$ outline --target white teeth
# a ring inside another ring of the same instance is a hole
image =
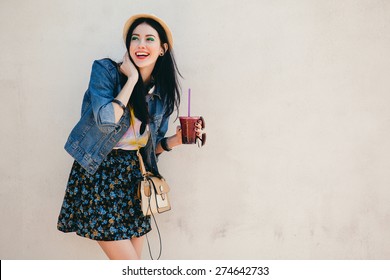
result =
[[[136,55],[138,56],[142,55],[147,56],[148,54],[149,53],[141,52],[137,52]]]

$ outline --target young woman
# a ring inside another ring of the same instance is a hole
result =
[[[179,107],[180,99],[177,75],[178,71],[172,51],[173,39],[169,27],[157,16],[146,14],[139,14],[129,18],[124,27],[124,39],[127,50],[122,63],[118,64],[109,59],[96,60],[93,64],[89,85],[83,100],[81,118],[70,134],[65,148],[75,160],[71,170],[62,207],[59,215],[57,228],[64,232],[75,232],[81,236],[96,240],[110,259],[140,259],[144,240],[144,235],[151,230],[150,218],[143,215],[137,191],[141,174],[136,150],[140,148],[147,170],[159,175],[157,164],[157,156],[165,151],[169,151],[174,147],[182,144],[181,131],[179,126],[173,136],[165,137],[168,127],[169,116]],[[196,132],[201,135],[201,123],[197,123]]]

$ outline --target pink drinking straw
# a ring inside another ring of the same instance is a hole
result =
[[[191,90],[189,87],[188,92],[188,117],[190,117],[190,106],[191,94]]]

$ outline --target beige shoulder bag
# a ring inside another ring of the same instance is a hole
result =
[[[143,213],[146,217],[157,213],[162,213],[167,211],[171,209],[170,200],[169,202],[168,193],[170,190],[169,186],[163,177],[156,176],[150,172],[147,172],[144,163],[141,153],[138,147],[137,154],[139,161],[141,173],[143,178],[139,183],[138,189],[138,193],[141,199],[141,204]],[[138,143],[138,138],[135,130],[133,120],[134,122],[135,116],[133,110],[130,110],[131,116],[131,124],[133,131]]]
[[[169,186],[164,178],[155,176],[150,172],[147,172],[144,164],[142,156],[139,150],[137,150],[137,155],[139,159],[140,166],[143,179],[140,181],[138,190],[141,198],[142,211],[145,216],[149,216],[156,213],[162,213],[167,211],[171,209],[168,193],[170,190]]]

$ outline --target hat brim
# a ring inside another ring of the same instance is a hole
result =
[[[127,34],[131,25],[138,19],[141,18],[145,18],[152,19],[159,23],[163,28],[164,29],[167,36],[169,47],[169,48],[173,48],[173,37],[170,29],[166,23],[161,19],[154,15],[150,14],[138,14],[130,17],[126,22],[123,29],[123,38],[126,45],[126,40]]]

